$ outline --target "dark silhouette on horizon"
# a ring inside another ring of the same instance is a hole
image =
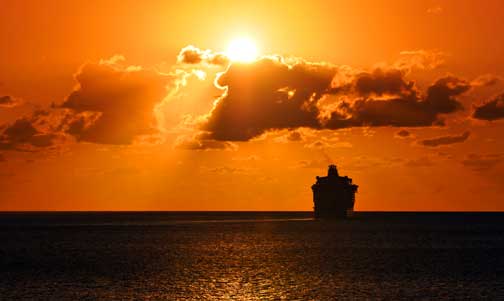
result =
[[[357,192],[358,186],[352,183],[352,179],[346,176],[339,176],[339,175],[336,165],[331,164],[328,168],[328,175],[325,177],[316,176],[317,182],[312,186],[315,218],[346,218],[353,210],[355,202],[355,193]]]

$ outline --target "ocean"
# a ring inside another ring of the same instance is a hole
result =
[[[314,220],[311,212],[73,212],[9,213],[0,213],[0,300],[270,300],[421,299],[504,299],[504,213],[446,213],[356,212],[350,220]]]

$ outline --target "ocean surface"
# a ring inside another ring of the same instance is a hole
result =
[[[0,213],[0,300],[269,300],[424,299],[504,299],[504,213],[406,213],[358,212],[349,220],[313,220],[311,212],[88,212],[77,213]]]

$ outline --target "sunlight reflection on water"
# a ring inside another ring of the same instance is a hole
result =
[[[156,221],[149,225],[140,223],[103,225],[103,220],[95,220],[92,226],[52,226],[34,225],[0,226],[0,239],[6,243],[0,246],[0,297],[7,299],[38,299],[71,300],[82,299],[129,300],[133,299],[152,300],[317,300],[377,298],[393,299],[418,297],[423,298],[502,298],[504,289],[504,255],[503,223],[496,220],[475,219],[468,223],[467,218],[455,219],[440,223],[420,218],[411,218],[387,221],[382,219],[362,219],[335,221],[315,221],[308,218],[277,221],[265,219],[231,220],[223,221],[210,217],[206,220],[187,219],[182,223],[158,225]]]

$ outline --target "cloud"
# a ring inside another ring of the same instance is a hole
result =
[[[286,138],[287,140],[292,142],[303,141],[303,137],[301,133],[298,131],[290,131],[286,136]]]
[[[477,119],[486,120],[490,121],[504,118],[504,94],[501,94],[492,100],[480,106],[476,106],[473,115],[473,117]]]
[[[226,66],[229,64],[229,58],[225,54],[221,53],[215,53],[210,50],[202,50],[196,47],[190,45],[183,48],[180,52],[177,58],[179,63],[192,64],[196,64],[205,63],[209,65],[213,65]]]
[[[281,135],[281,136],[275,138],[274,141],[282,143],[295,142],[305,141],[305,135],[299,130],[291,130],[286,133]],[[279,132],[278,132],[276,133],[281,133]],[[270,133],[269,133],[267,134],[272,134]]]
[[[11,124],[7,125],[3,132],[0,135],[0,149],[7,150],[29,151],[33,150],[33,147],[37,148],[42,147],[48,147],[53,145],[57,135],[50,133],[41,132],[34,127],[34,119],[25,118],[21,118]]]
[[[308,144],[305,144],[304,147],[309,148],[316,149],[320,149],[329,148],[330,146],[330,144],[325,141],[319,140],[317,140],[313,142]]]
[[[469,154],[461,163],[465,166],[475,171],[483,171],[491,169],[501,163],[504,156],[503,154]]]
[[[405,162],[404,165],[408,167],[430,167],[434,165],[434,162],[428,157],[422,157],[415,159],[411,159]]]
[[[14,98],[10,96],[0,96],[0,107],[9,108],[11,108],[17,106],[21,103],[21,100]]]
[[[499,83],[503,80],[501,77],[491,74],[486,74],[478,77],[471,81],[471,85],[475,87],[486,87],[493,86]]]
[[[321,96],[329,91],[334,72],[332,68],[325,65],[301,62],[289,65],[276,58],[267,57],[250,64],[231,64],[227,71],[219,76],[215,82],[226,91],[218,100],[202,127],[214,140],[246,141],[262,134],[268,130],[303,127],[320,128],[318,117],[319,111],[317,103]]]
[[[126,59],[123,55],[119,54],[116,54],[109,58],[105,59],[100,59],[99,64],[100,65],[105,65],[114,66],[112,65],[118,66],[126,60]]]
[[[183,137],[174,142],[176,148],[199,150],[216,149],[236,149],[236,145],[229,141],[248,141],[270,131],[289,130],[286,141],[300,141],[304,139],[304,132],[299,132],[299,128],[318,130],[355,127],[400,126],[409,127],[443,125],[443,115],[453,113],[463,108],[457,97],[470,89],[470,83],[452,76],[442,78],[433,83],[424,94],[416,86],[414,82],[406,79],[406,71],[400,68],[379,68],[368,71],[358,71],[346,66],[336,66],[325,63],[312,63],[296,58],[283,58],[279,56],[263,57],[252,63],[232,63],[222,54],[187,46],[179,53],[178,62],[185,64],[200,64],[229,66],[224,72],[218,74],[214,84],[222,91],[210,112],[202,116],[194,116],[193,120],[197,120],[199,133],[191,137]],[[18,149],[19,145],[40,148],[53,146],[56,141],[72,137],[79,141],[105,144],[128,145],[143,137],[159,134],[159,126],[153,112],[169,93],[169,88],[183,80],[189,73],[181,69],[170,75],[136,66],[123,66],[124,57],[118,55],[109,59],[83,65],[75,76],[78,86],[61,104],[19,120],[0,129],[0,149]],[[348,143],[329,141],[313,142],[313,147],[351,147]],[[427,52],[418,51],[403,54],[416,57],[429,57]],[[3,102],[11,102],[6,97]]]
[[[379,68],[369,72],[364,72],[360,73],[356,76],[353,84],[357,93],[361,96],[367,97],[368,96],[401,95],[408,96],[416,93],[414,86],[414,82],[405,80],[403,71],[398,69],[384,70]]]
[[[178,149],[193,150],[200,150],[198,151],[207,150],[235,150],[238,148],[236,144],[226,141],[221,141],[210,139],[205,139],[196,135],[191,137],[182,136],[178,137],[174,144],[174,148]]]
[[[25,142],[29,142],[32,137],[39,133],[32,125],[30,120],[26,119],[18,119],[11,125],[4,130],[3,134],[6,140],[14,142],[24,143]]]
[[[6,160],[4,156],[2,156],[4,155],[0,153],[0,162],[5,162]]]
[[[467,131],[460,135],[448,136],[443,136],[430,139],[427,139],[419,141],[420,144],[424,146],[431,147],[435,147],[443,145],[448,145],[457,143],[461,143],[465,141],[469,138],[471,132]]]
[[[423,97],[414,82],[406,80],[404,72],[397,69],[376,69],[370,72],[347,72],[342,68],[326,64],[309,63],[299,59],[287,63],[280,57],[264,57],[251,64],[231,64],[228,69],[217,78],[216,84],[225,91],[216,102],[211,112],[206,116],[201,128],[211,139],[227,141],[247,141],[270,130],[293,129],[301,127],[316,129],[335,129],[365,126],[406,126],[410,127],[442,125],[441,115],[453,113],[462,109],[462,104],[455,98],[470,89],[470,83],[452,76],[440,78],[428,88]]]
[[[431,50],[411,50],[409,51],[404,51],[400,52],[400,58],[394,63],[394,67],[403,70],[410,70],[414,69],[425,70],[430,70],[435,69],[443,65],[446,60],[447,54],[441,51]]]
[[[349,142],[345,142],[334,140],[324,139],[320,139],[311,143],[305,144],[304,147],[307,148],[316,149],[337,148],[351,148],[354,146]]]
[[[69,95],[60,107],[72,110],[75,114],[71,120],[67,120],[68,125],[67,132],[80,141],[107,144],[131,144],[135,138],[140,135],[151,134],[157,131],[156,121],[154,115],[154,107],[164,99],[168,93],[167,86],[175,80],[173,76],[139,68],[122,68],[116,65],[116,59],[111,65],[109,61],[103,61],[98,64],[85,64],[75,77],[78,83],[78,88]]]
[[[168,88],[176,82],[177,75],[164,74],[151,70],[146,70],[137,66],[124,66],[120,64],[125,58],[121,56],[115,56],[110,59],[83,65],[75,77],[78,84],[77,88],[67,97],[61,105],[54,105],[45,110],[38,110],[29,116],[23,117],[8,125],[4,126],[0,134],[0,149],[30,151],[34,148],[46,148],[54,146],[57,142],[62,143],[72,140],[83,141],[104,144],[116,144],[120,145],[131,144],[143,135],[152,135],[158,133],[158,129],[154,112],[156,105],[162,102],[168,93]]]
[[[367,85],[365,91],[357,90],[361,94],[368,95],[374,93],[375,97],[360,98],[352,102],[346,101],[339,104],[338,109],[332,113],[325,126],[334,129],[359,126],[401,126],[416,127],[436,125],[443,125],[443,120],[439,117],[443,114],[449,114],[461,110],[463,106],[455,97],[469,90],[470,86],[467,82],[451,76],[439,79],[427,89],[425,97],[420,97],[418,92],[413,83],[407,83],[403,80],[401,81],[397,78],[398,73],[378,73],[367,80],[376,82]],[[380,99],[376,97],[383,96],[389,93],[388,98]]]
[[[406,138],[411,137],[411,133],[408,131],[403,129],[399,131],[395,134],[396,137],[401,138]]]

